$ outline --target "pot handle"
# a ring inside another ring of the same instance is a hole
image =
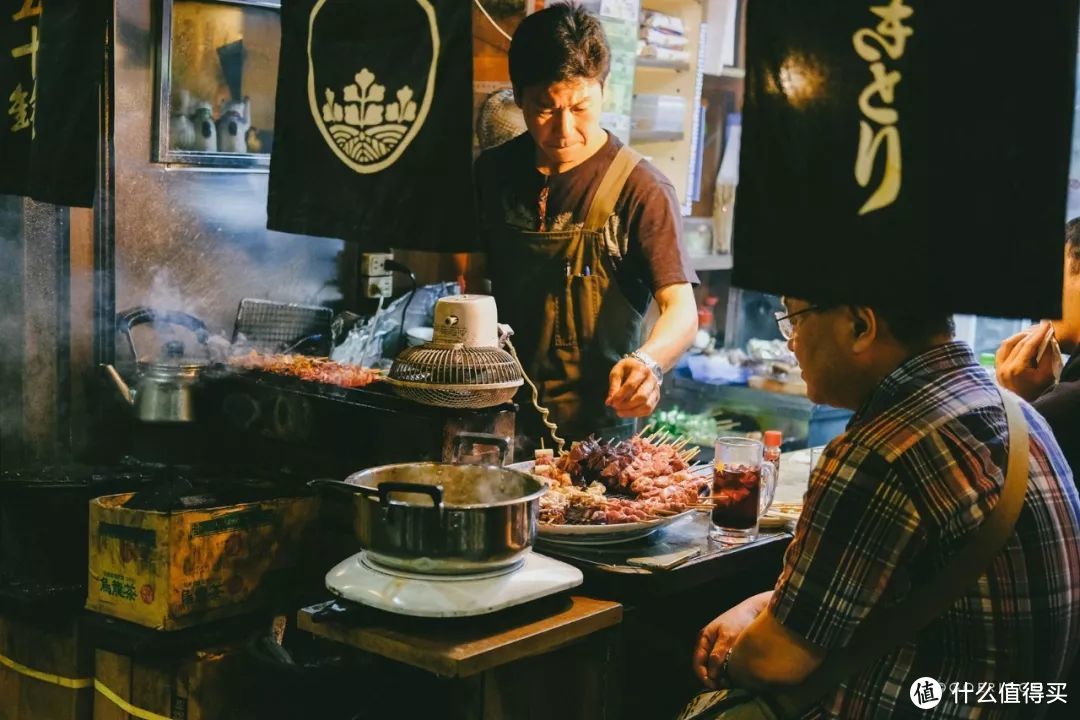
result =
[[[380,493],[374,488],[350,484],[339,480],[321,478],[311,480],[306,483],[310,488],[331,490],[352,496],[353,495],[363,495],[375,498],[379,497]]]
[[[510,438],[487,433],[475,433],[461,432],[456,435],[454,439],[453,461],[458,462],[466,445],[487,445],[496,447],[499,451],[499,466],[505,465],[506,459],[510,452]]]
[[[391,493],[400,492],[407,492],[424,494],[430,497],[436,510],[442,510],[443,492],[442,486],[402,482],[383,482],[378,485],[377,492],[380,504],[385,508],[389,507]]]

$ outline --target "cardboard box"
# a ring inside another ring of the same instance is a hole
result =
[[[51,620],[5,615],[0,617],[0,697],[0,720],[91,720],[93,701],[92,673],[93,667],[92,649],[84,641],[75,618]]]
[[[291,586],[317,511],[317,498],[307,497],[266,500],[224,507],[164,512],[124,509],[130,493],[96,498],[90,506],[89,571],[87,609],[159,630],[174,630],[244,613],[261,606],[276,592]]]
[[[246,660],[241,645],[231,644],[189,652],[170,658],[135,658],[100,648],[96,650],[94,662],[95,693],[93,708],[93,720],[125,720],[149,714],[173,720],[254,720],[246,705],[245,692]],[[143,711],[139,715],[132,715],[129,710]]]

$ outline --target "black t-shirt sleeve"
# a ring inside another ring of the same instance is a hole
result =
[[[637,167],[628,180],[628,203],[626,216],[628,220],[628,258],[639,261],[646,274],[648,287],[654,292],[668,285],[698,281],[682,243],[682,226],[681,209],[673,186],[665,179],[657,176],[650,167]]]

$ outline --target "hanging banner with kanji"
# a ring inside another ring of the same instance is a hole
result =
[[[99,110],[104,57],[106,22],[112,6],[107,0],[0,0],[0,139],[0,194],[20,195],[55,204],[89,207],[93,204],[99,136]]]
[[[458,0],[287,0],[282,3],[282,36],[276,104],[276,126],[269,181],[268,227],[279,231],[344,238],[372,247],[453,251],[473,245],[471,3]]]
[[[734,231],[735,261],[733,282],[741,287],[816,300],[941,309],[992,316],[1057,317],[1060,312],[1065,215],[1077,60],[1077,0],[1001,6],[974,0],[773,0],[747,3],[746,87]]]

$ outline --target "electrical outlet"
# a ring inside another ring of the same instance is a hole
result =
[[[392,294],[393,287],[392,276],[388,275],[373,277],[361,277],[361,282],[363,285],[363,296],[369,298],[388,297]]]
[[[392,253],[363,253],[361,257],[359,274],[363,276],[381,276],[389,273],[385,267],[385,262],[393,258]]]

